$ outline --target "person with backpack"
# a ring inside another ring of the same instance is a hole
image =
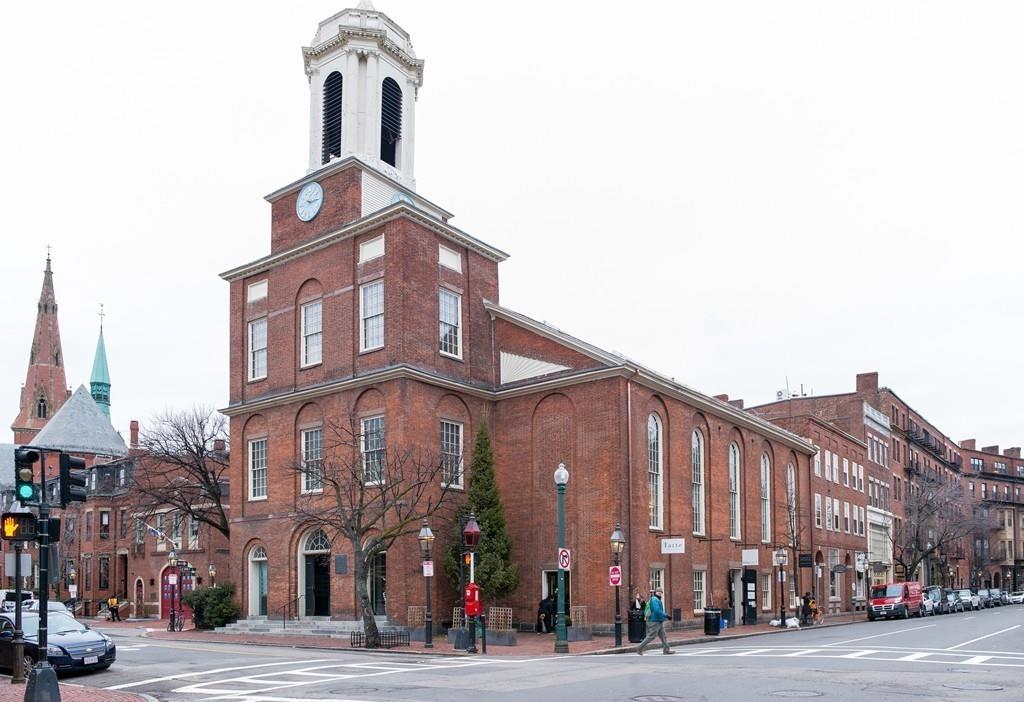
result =
[[[643,655],[644,649],[657,635],[660,639],[663,647],[663,654],[668,655],[675,653],[670,647],[664,629],[664,624],[667,618],[662,600],[662,590],[655,590],[647,603],[647,634],[644,640],[639,645],[637,651],[638,655]]]

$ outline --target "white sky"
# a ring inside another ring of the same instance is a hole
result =
[[[855,372],[870,370],[953,438],[1008,445],[1024,443],[1021,241],[1024,175],[1023,6],[1018,3],[652,2],[511,3],[374,0],[410,33],[427,70],[417,110],[417,190],[457,215],[452,223],[513,255],[501,268],[502,303],[713,394],[724,392],[753,404],[772,400],[785,381],[820,394],[853,390]],[[227,287],[216,274],[269,252],[269,206],[261,197],[306,172],[309,103],[299,47],[309,43],[318,22],[347,4],[345,2],[10,3],[0,24],[0,242],[0,285],[5,343],[0,344],[0,422],[14,419],[27,362],[47,243],[51,244],[69,384],[87,383],[96,341],[98,304],[105,303],[114,421],[119,431],[165,407],[227,403]]]

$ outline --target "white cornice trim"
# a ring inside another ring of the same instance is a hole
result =
[[[424,64],[424,60],[413,57],[397,44],[387,37],[387,30],[372,28],[360,28],[340,26],[337,34],[315,46],[302,48],[305,66],[308,70],[310,62],[337,48],[341,47],[353,39],[362,39],[374,42],[380,50],[390,55],[407,68],[415,72],[417,80],[417,87],[422,86]]]
[[[611,354],[551,326],[538,321],[488,300],[484,300],[483,305],[493,319],[499,318],[527,329],[541,336],[567,347],[602,363],[615,366],[623,364],[626,359]]]
[[[403,218],[412,220],[429,229],[448,240],[475,251],[489,260],[499,263],[507,259],[508,254],[483,242],[460,230],[432,217],[428,214],[404,202],[399,202],[348,224],[339,229],[293,247],[221,273],[220,277],[229,282],[265,271],[301,256],[326,247],[342,240],[353,237],[393,220]]]
[[[414,202],[423,204],[440,212],[444,218],[452,218],[453,214],[430,200],[418,194],[407,185],[397,180],[392,176],[368,164],[355,155],[349,155],[343,158],[333,160],[317,169],[294,181],[264,196],[265,201],[272,203],[284,196],[299,190],[308,183],[319,180],[350,167],[357,167],[385,180],[392,184],[395,188],[409,196]]]

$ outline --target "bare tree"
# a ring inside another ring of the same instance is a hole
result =
[[[969,506],[965,507],[963,490],[958,482],[949,482],[939,473],[922,471],[908,484],[904,495],[905,519],[898,521],[889,532],[892,543],[894,561],[903,566],[907,578],[911,578],[924,559],[943,552],[952,552],[978,529],[977,516]]]
[[[133,475],[133,489],[128,492],[142,514],[166,507],[209,525],[229,537],[230,527],[226,511],[229,459],[227,448],[227,418],[208,407],[198,407],[185,411],[167,411],[155,417],[141,433],[140,444],[142,452]]]
[[[367,574],[375,557],[390,548],[397,540],[418,533],[422,520],[446,508],[445,464],[435,455],[427,455],[415,449],[387,445],[383,424],[361,434],[358,420],[351,415],[345,423],[325,423],[320,457],[309,456],[293,466],[304,485],[297,509],[302,518],[347,541],[353,555],[353,570],[356,593],[367,648],[379,647],[380,638],[367,585]]]

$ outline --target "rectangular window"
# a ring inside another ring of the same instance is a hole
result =
[[[109,562],[110,564],[109,556],[100,556],[99,559],[98,587],[101,591],[109,588]]]
[[[199,520],[191,516],[189,519],[188,544],[188,548],[191,550],[195,550],[199,548],[199,542],[200,524]]]
[[[135,543],[138,544],[143,544],[145,537],[145,528],[143,519],[137,517],[135,520],[135,531],[134,529]]]
[[[249,284],[247,290],[247,302],[252,303],[266,298],[268,294],[268,282],[266,279]]]
[[[845,533],[850,533],[850,503],[843,501],[843,516],[844,524],[843,524]]]
[[[651,591],[658,590],[664,590],[664,569],[660,568],[651,568],[649,571],[649,583]]]
[[[770,611],[772,608],[771,587],[772,575],[768,573],[760,573],[761,601],[761,609],[764,611]]]
[[[364,263],[384,255],[385,251],[385,240],[383,235],[371,239],[360,243],[359,248],[359,263]]]
[[[93,536],[93,511],[87,511],[85,516],[85,520],[86,532],[85,537],[86,541],[91,541]]]
[[[302,462],[302,492],[309,493],[322,491],[323,487],[322,428],[301,431]]]
[[[99,514],[99,535],[100,539],[105,540],[110,538],[110,511],[101,511]]]
[[[864,467],[861,463],[857,465],[858,481],[858,490],[863,493],[865,488],[864,483]]]
[[[835,572],[835,568],[839,563],[839,554],[838,549],[834,549],[830,548],[828,558],[829,582],[829,594],[830,598],[838,598],[840,590],[840,575]]]
[[[86,555],[83,557],[84,561],[84,588],[87,592],[92,588],[92,564],[91,555]]]
[[[996,461],[994,464],[994,468],[996,472],[1003,474],[1007,474],[1007,466],[1005,462]]]
[[[267,318],[260,318],[249,323],[249,380],[254,380],[265,378],[267,374]]]
[[[839,457],[837,453],[834,453],[832,457],[832,481],[838,483],[839,481]]]
[[[699,612],[703,611],[706,605],[706,588],[705,586],[706,574],[704,570],[693,570],[693,593],[694,603],[693,607],[695,612]]]
[[[442,481],[445,486],[459,489],[463,488],[463,424],[441,420],[440,425],[440,443],[442,470]]]
[[[834,518],[833,529],[835,531],[840,531],[840,519],[839,502],[838,498],[833,498],[833,520]]]
[[[385,439],[384,435],[385,427],[383,415],[363,419],[361,423],[361,454],[364,479],[367,484],[380,484],[384,482],[385,454]]]
[[[832,456],[831,451],[827,450],[825,452],[825,462],[824,466],[825,470],[825,480],[831,480],[831,466]]]
[[[439,329],[440,353],[461,359],[461,296],[446,289],[441,288],[439,292]]]
[[[815,497],[815,525],[817,528],[821,528],[823,523],[822,506],[822,496],[816,493],[814,497]]]
[[[830,497],[826,496],[825,499],[825,506],[826,510],[825,517],[825,526],[827,530],[832,530],[832,502]]]
[[[171,538],[174,544],[175,549],[181,550],[182,546],[182,536],[184,516],[178,512],[172,515],[172,529]]]
[[[846,457],[842,459],[843,473],[843,482],[844,486],[849,487],[850,483],[849,466],[849,461]]]
[[[384,284],[381,279],[361,286],[360,311],[361,321],[360,344],[361,352],[384,347]]]
[[[814,476],[821,476],[821,452],[819,448],[814,457]]]
[[[119,513],[119,535],[121,539],[125,538],[127,534],[127,517],[125,509],[121,509]]]
[[[322,362],[323,335],[322,328],[322,301],[318,300],[301,306],[301,335],[302,339],[301,364],[304,367],[318,364]]]
[[[971,467],[975,472],[984,470],[984,460],[976,457],[971,457],[970,462]]]
[[[166,548],[166,540],[164,539],[165,531],[165,516],[163,513],[156,515],[156,528],[160,535],[156,537],[156,551],[164,551]]]
[[[438,261],[440,265],[455,271],[461,273],[462,269],[461,264],[461,256],[458,252],[439,244],[439,252]]]
[[[267,495],[267,438],[251,440],[248,445],[249,483],[249,500],[265,499]]]

